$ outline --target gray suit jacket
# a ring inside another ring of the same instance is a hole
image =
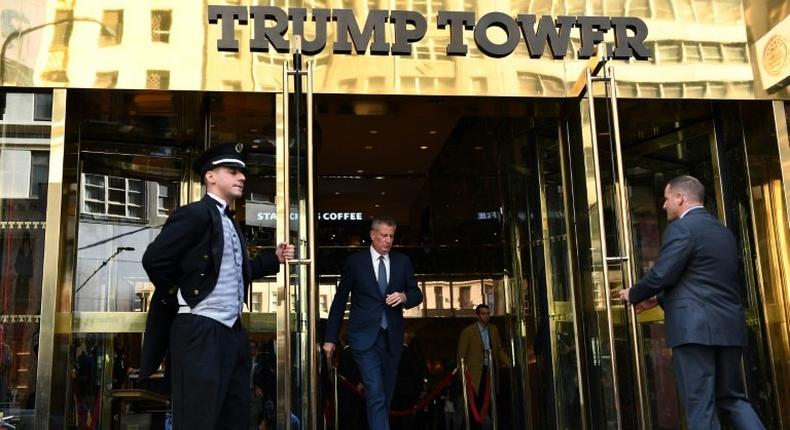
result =
[[[665,313],[667,344],[670,348],[685,344],[694,344],[728,346],[746,346],[747,340],[745,318],[742,302],[737,243],[732,233],[707,211],[701,208],[690,211],[682,218],[671,223],[664,234],[661,252],[658,260],[648,274],[630,290],[629,299],[631,303],[638,303],[657,294]]]

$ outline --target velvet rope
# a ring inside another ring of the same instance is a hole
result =
[[[453,378],[457,372],[457,368],[452,371],[432,389],[431,392],[421,399],[414,405],[410,408],[396,411],[392,409],[389,413],[389,416],[408,416],[415,415],[420,410],[425,408],[433,400],[451,383]],[[357,397],[363,400],[366,399],[365,394],[346,378],[342,375],[338,375],[338,378],[343,385],[347,388]]]
[[[479,411],[475,399],[475,395],[469,370],[465,375],[467,383],[466,385],[468,398],[470,402],[470,407],[473,417],[477,423],[482,423],[484,419],[488,416],[491,396],[490,383],[490,378],[486,378],[485,396],[483,402],[482,408]]]

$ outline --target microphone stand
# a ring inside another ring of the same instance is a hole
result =
[[[96,268],[92,274],[79,286],[75,292],[75,296],[87,283],[94,276],[113,259],[119,254],[125,250],[123,247],[119,247],[113,254],[102,262],[100,266]]]

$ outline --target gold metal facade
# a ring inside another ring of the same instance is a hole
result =
[[[480,2],[454,0],[415,0],[367,1],[335,0],[327,1],[275,1],[264,4],[283,8],[306,7],[305,39],[312,40],[316,28],[309,18],[312,9],[352,9],[361,28],[370,9],[416,11],[428,19],[426,36],[414,45],[410,56],[333,55],[332,44],[337,38],[334,22],[329,22],[326,48],[315,57],[315,93],[564,97],[584,67],[584,61],[576,59],[580,43],[579,29],[574,28],[565,60],[554,60],[548,48],[541,59],[529,58],[523,37],[514,53],[502,59],[487,57],[478,50],[469,29],[463,33],[470,52],[464,57],[447,56],[449,29],[438,29],[436,21],[438,10],[473,11],[477,19],[492,10],[514,15],[639,17],[648,25],[647,45],[654,53],[648,61],[618,61],[618,92],[624,98],[649,98],[772,99],[788,97],[788,91],[781,86],[765,90],[761,80],[761,68],[788,75],[776,68],[790,62],[777,47],[766,54],[762,38],[788,16],[787,2],[755,0],[615,0],[611,1],[503,0]],[[132,1],[64,0],[7,0],[1,5],[4,25],[0,69],[2,85],[43,87],[150,89],[276,92],[282,87],[281,66],[289,54],[249,51],[253,22],[235,27],[240,52],[220,52],[216,49],[222,26],[208,23],[208,5],[256,6],[263,3],[253,1],[159,0]],[[489,39],[500,44],[506,35],[500,29],[488,29]],[[393,41],[393,27],[388,23],[386,41]],[[605,41],[613,40],[610,30]]]
[[[523,46],[503,60],[486,57],[475,48],[469,31],[465,33],[471,51],[467,57],[446,57],[448,31],[435,29],[437,10],[503,11],[514,14],[636,16],[645,19],[651,32],[647,40],[655,55],[648,61],[613,62],[618,74],[617,89],[620,98],[691,99],[775,99],[768,109],[766,103],[732,102],[718,109],[739,112],[733,116],[715,111],[709,122],[686,127],[668,137],[652,139],[655,151],[702,135],[707,143],[715,207],[721,218],[751,240],[743,249],[755,257],[747,265],[749,327],[756,340],[754,352],[759,381],[776,392],[762,400],[760,413],[777,429],[790,423],[790,329],[787,316],[790,311],[790,214],[790,145],[787,131],[788,89],[764,87],[759,69],[765,65],[762,40],[790,15],[790,2],[749,0],[553,1],[378,1],[274,2],[279,7],[349,8],[362,18],[370,8],[416,10],[429,18],[429,31],[409,58],[332,54],[330,47],[314,59],[316,93],[534,97],[567,97],[586,61],[528,58]],[[139,89],[277,93],[282,91],[282,65],[288,54],[248,52],[251,26],[237,26],[240,53],[218,53],[219,26],[206,23],[207,1],[88,1],[6,0],[0,11],[17,35],[4,29],[0,76],[4,86],[53,88],[46,219],[34,221],[45,225],[40,314],[26,315],[40,322],[40,345],[37,360],[35,419],[44,424],[53,416],[68,416],[71,349],[74,340],[95,333],[142,333],[145,313],[78,310],[77,283],[81,169],[78,136],[65,137],[66,95],[76,88]],[[595,193],[603,181],[596,177],[587,104],[556,115],[556,133],[534,145],[541,224],[536,228],[510,231],[513,248],[534,246],[544,256],[551,336],[567,340],[550,342],[555,392],[566,389],[567,381],[606,385],[612,376],[590,370],[608,359],[627,355],[610,353],[625,344],[625,309],[616,306],[606,317],[606,290],[624,281],[616,271],[605,274],[597,251],[586,261],[578,249],[605,246],[598,207],[613,203]],[[528,374],[537,367],[534,348],[529,346],[535,330],[537,293],[527,253],[512,256],[513,274],[503,276],[503,312],[512,312],[519,337],[514,343],[515,358],[527,374],[520,382],[525,395],[524,414],[534,424],[551,412],[535,401],[545,383]],[[622,362],[621,394],[604,387],[595,397],[579,388],[580,405],[559,396],[554,405],[557,427],[573,422],[584,428],[595,428],[621,414],[631,424],[635,410],[615,411],[618,397],[637,396],[626,377],[637,372]],[[655,374],[668,372],[666,349],[660,347],[663,315],[657,310],[638,317],[642,338],[652,349],[646,366]],[[719,165],[735,166],[748,191],[734,215],[723,207],[730,184],[722,183]],[[274,333],[278,328],[275,314],[264,311],[244,315],[250,333]],[[727,162],[727,144],[718,127],[731,123],[745,144],[736,148],[744,163]],[[670,428],[681,425],[670,417],[679,410],[648,405],[652,426]],[[180,204],[200,198],[201,188],[188,173],[180,181]],[[277,96],[272,117],[280,145],[285,127],[283,96]],[[666,404],[676,403],[673,387],[650,378],[642,388],[665,395]],[[588,238],[573,232],[582,216],[573,213],[575,204],[587,213]],[[657,243],[647,242],[635,251],[645,264]],[[632,105],[625,128],[645,129]],[[280,201],[276,232],[283,235],[287,210]],[[191,144],[196,150],[211,143],[211,137],[197,134]],[[649,198],[642,187],[630,205],[642,208]],[[278,164],[276,176],[278,190],[289,178]],[[279,275],[279,300],[287,293],[284,275]],[[639,232],[652,234],[660,229],[650,221]],[[0,149],[18,149],[3,134]],[[696,114],[683,111],[673,119],[681,123]],[[14,221],[3,219],[3,231],[19,227]],[[560,160],[544,158],[558,146]],[[609,338],[604,329],[610,322],[617,337]],[[284,394],[289,388],[285,378],[278,378]],[[644,212],[636,212],[634,224],[647,217]],[[280,331],[277,340],[288,343],[286,331]],[[425,281],[424,289],[444,281]],[[576,33],[570,51],[579,49]],[[0,315],[0,322],[9,322],[12,315]],[[256,2],[227,2],[248,7]],[[423,315],[446,315],[429,309]],[[280,301],[280,317],[288,312]],[[335,38],[330,26],[329,45]],[[634,151],[632,160],[645,154]]]

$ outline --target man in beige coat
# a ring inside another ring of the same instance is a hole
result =
[[[485,304],[480,304],[475,309],[478,320],[464,329],[460,336],[457,354],[458,366],[463,358],[465,362],[466,368],[470,375],[476,399],[478,410],[482,407],[486,391],[486,382],[489,372],[489,367],[497,364],[501,367],[506,367],[509,360],[508,356],[501,343],[497,328],[489,323],[491,316],[490,308]],[[486,353],[489,348],[492,352],[490,358],[496,363],[489,363]],[[475,423],[472,418],[473,428]]]

